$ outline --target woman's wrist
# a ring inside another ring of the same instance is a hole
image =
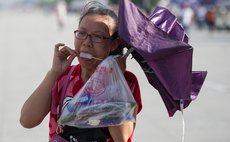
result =
[[[56,81],[59,77],[61,74],[60,72],[56,71],[51,68],[47,73],[47,77],[49,77],[51,79]]]

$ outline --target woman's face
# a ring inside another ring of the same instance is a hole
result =
[[[86,15],[82,20],[77,30],[84,32],[91,35],[92,34],[102,36],[107,38],[109,39],[103,39],[100,43],[92,41],[90,36],[83,40],[76,38],[75,39],[74,43],[76,52],[80,53],[82,52],[90,54],[95,57],[103,59],[107,57],[109,54],[112,49],[113,51],[114,46],[113,42],[109,37],[113,34],[113,30],[114,24],[113,20],[110,16],[92,15]],[[79,62],[83,68],[90,70],[94,70],[101,61],[94,59],[90,59],[78,57]]]

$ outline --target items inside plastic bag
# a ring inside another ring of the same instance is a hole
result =
[[[62,108],[62,113],[58,121],[59,124],[72,126],[84,128],[103,127],[119,125],[129,121],[135,122],[135,119],[133,115],[135,110],[136,104],[131,91],[125,79],[123,74],[113,56],[109,56],[100,63],[94,73],[85,84],[81,89],[67,105]]]

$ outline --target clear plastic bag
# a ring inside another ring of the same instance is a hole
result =
[[[84,128],[103,127],[119,125],[129,121],[135,122],[135,119],[133,115],[136,105],[134,98],[121,70],[113,56],[109,56],[103,61],[99,65],[94,73],[81,89],[68,104],[64,107],[61,115],[58,121],[59,124],[79,127]]]

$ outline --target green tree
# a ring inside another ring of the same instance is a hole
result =
[[[141,8],[143,8],[147,10],[148,11],[149,11],[154,7],[155,7],[159,0],[132,0],[135,4]],[[118,4],[119,0],[110,0],[110,3],[113,4]]]
[[[65,0],[67,4],[69,4],[74,0]]]

